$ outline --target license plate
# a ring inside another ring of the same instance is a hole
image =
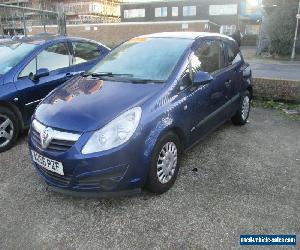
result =
[[[36,152],[32,150],[31,150],[33,161],[37,163],[40,166],[48,170],[56,173],[60,175],[64,175],[63,166],[63,164],[62,163],[48,158],[43,156]]]

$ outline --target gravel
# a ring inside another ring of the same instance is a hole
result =
[[[249,124],[238,128],[228,122],[182,157],[180,174],[173,188],[168,192],[160,196],[155,196],[145,192],[137,196],[108,199],[88,199],[65,196],[48,190],[31,166],[26,143],[27,137],[23,136],[14,148],[0,155],[0,249],[151,249],[220,249],[239,248],[239,234],[297,234],[300,238],[300,122],[289,120],[272,110],[253,108]]]

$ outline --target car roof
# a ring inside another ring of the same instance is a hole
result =
[[[103,45],[101,43],[88,39],[76,37],[62,36],[53,34],[45,33],[41,33],[36,35],[13,40],[12,38],[11,40],[2,42],[2,44],[11,44],[23,42],[28,43],[30,43],[38,45],[42,45],[47,43],[51,41],[60,41],[68,39],[71,40],[89,41],[92,42]]]
[[[228,36],[217,33],[203,32],[160,32],[162,33],[157,33],[140,36],[140,37],[145,38],[147,37],[152,38],[173,38],[190,39],[195,40],[201,38],[216,38],[230,40],[234,41],[234,39]]]

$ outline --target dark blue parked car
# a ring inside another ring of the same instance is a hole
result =
[[[34,115],[29,138],[30,153],[35,168],[49,186],[58,191],[88,195],[92,194],[101,196],[137,192],[142,186],[155,193],[164,193],[174,184],[179,168],[179,158],[181,152],[189,149],[201,139],[229,119],[238,125],[245,125],[249,115],[252,92],[250,67],[244,61],[236,42],[229,37],[210,33],[161,33],[133,38],[116,48],[87,74],[76,77],[49,95],[38,107]]]
[[[93,41],[78,38],[51,36],[41,36],[20,40],[0,43],[0,152],[7,150],[14,144],[20,132],[25,128],[29,126],[31,116],[38,103],[51,91],[56,87],[60,85],[73,76],[79,73],[90,69],[104,57],[109,52],[108,48],[101,44]]]

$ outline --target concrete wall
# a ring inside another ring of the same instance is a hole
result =
[[[199,21],[159,22],[124,23],[91,24],[73,25],[68,25],[67,28],[68,35],[71,36],[82,37],[95,40],[100,42],[110,47],[113,47],[120,43],[129,39],[136,36],[154,33],[158,32],[175,31],[194,31],[198,32],[205,31],[209,30],[213,32],[219,32],[219,26],[215,24],[208,21],[203,21],[199,20]],[[43,27],[37,26],[31,29],[28,34],[31,35],[43,32]],[[57,33],[57,26],[47,26],[47,32],[53,33]]]

